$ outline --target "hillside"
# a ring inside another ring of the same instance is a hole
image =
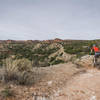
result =
[[[25,58],[31,61],[34,67],[40,67],[44,66],[43,67],[57,64],[61,63],[65,63],[73,58],[73,56],[76,56],[76,59],[78,56],[78,58],[84,55],[89,54],[90,54],[90,49],[93,43],[94,45],[94,43],[99,44],[100,42],[100,40],[93,40],[89,41],[83,40],[85,41],[81,40],[66,40],[56,39],[54,40],[50,40],[40,41],[36,40],[32,41],[33,40],[23,41],[18,41],[10,40],[4,41],[0,41],[0,65],[2,66],[4,58],[5,59],[11,57],[15,59],[20,59]]]

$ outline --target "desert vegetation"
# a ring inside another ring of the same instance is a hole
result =
[[[28,85],[33,84],[34,80],[33,82],[34,78],[34,76],[32,70],[32,66],[31,62],[27,59],[22,58],[24,59],[17,59],[15,60],[11,58],[8,58],[4,60],[3,67],[1,70],[1,76],[0,74],[1,80],[3,83],[13,82],[17,84],[24,85]]]
[[[79,58],[84,55],[89,54],[90,54],[90,50],[92,46],[94,43],[98,45],[100,42],[99,40],[86,41],[78,40],[62,40],[58,41],[52,40],[48,42],[44,41],[37,41],[39,42],[33,41],[25,41],[21,42],[17,41],[12,41],[10,42],[4,41],[0,43],[0,64],[2,71],[2,72],[0,75],[0,79],[1,81],[6,83],[7,82],[13,81],[14,83],[23,85],[32,84],[34,83],[34,75],[33,68],[36,67],[44,67],[52,65],[54,65],[62,63],[66,63],[67,61],[66,56],[68,56],[67,54],[71,55],[70,60],[69,58],[70,62],[74,54],[74,58]],[[32,81],[29,81],[30,80]]]
[[[12,97],[16,96],[15,95],[13,90],[9,87],[6,87],[1,91],[0,96],[3,98],[1,99],[6,99]]]
[[[56,57],[60,56],[60,58],[62,58],[62,55],[63,57],[66,52],[66,54],[77,55],[75,56],[80,57],[86,54],[90,54],[90,51],[91,47],[94,43],[98,45],[100,42],[100,40],[93,40],[89,41],[88,39],[88,41],[84,40],[86,41],[78,40],[61,40],[59,41],[52,40],[48,41],[29,41],[31,42],[27,41],[20,42],[18,41],[12,41],[10,42],[4,41],[0,43],[0,64],[2,68],[3,60],[10,57],[13,57],[13,59],[23,59],[23,58],[27,59],[32,62],[32,66],[35,67],[44,67],[54,64],[62,63],[67,62],[63,59],[56,59],[58,58]],[[55,54],[56,52],[60,50],[61,47],[64,48],[64,51],[59,54],[57,54],[51,57],[51,55]]]

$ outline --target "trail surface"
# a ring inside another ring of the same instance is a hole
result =
[[[100,100],[100,70],[94,69],[88,69],[86,73],[82,73],[78,75],[77,75],[70,80],[65,86],[63,89],[58,91],[58,94],[55,95],[55,100]]]
[[[38,72],[37,76],[35,76],[40,78],[38,79],[37,79],[35,84],[31,86],[23,86],[12,84],[0,84],[0,91],[4,90],[4,88],[8,85],[15,93],[15,97],[12,99],[11,98],[7,100],[35,100],[37,99],[34,99],[36,92],[39,97],[37,100],[100,100],[100,70],[89,67],[90,68],[84,67],[78,67],[77,65],[70,62],[66,64],[64,64],[54,65],[54,66],[43,68],[39,68],[37,72]],[[52,98],[53,95],[53,99],[43,99],[43,97],[46,93],[46,97],[47,96]],[[2,94],[0,100],[4,100],[6,99],[2,98]]]

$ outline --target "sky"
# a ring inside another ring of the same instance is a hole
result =
[[[80,40],[81,39],[83,40],[100,39],[100,0],[0,0],[0,40],[5,40],[9,39],[16,40],[44,40],[57,38],[66,39],[76,39]]]

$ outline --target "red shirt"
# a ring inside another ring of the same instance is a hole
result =
[[[99,52],[100,51],[98,47],[93,47],[94,52]]]

